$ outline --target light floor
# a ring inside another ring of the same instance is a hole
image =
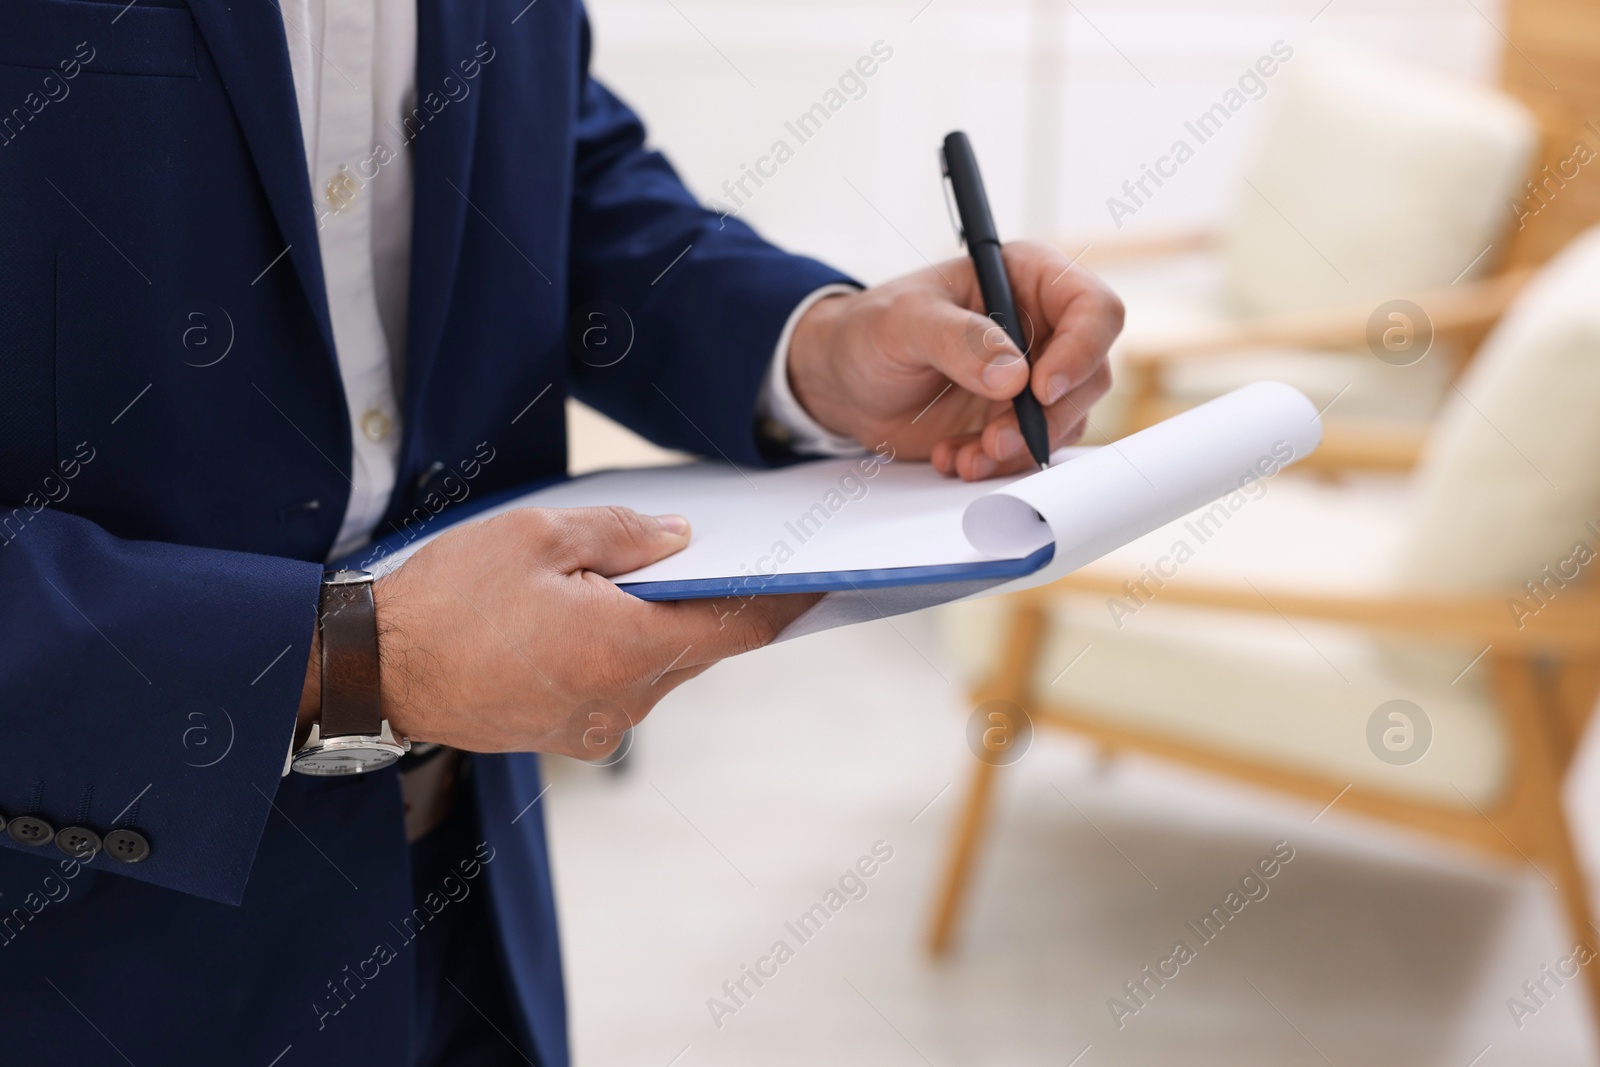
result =
[[[833,1064],[908,1065],[1378,1065],[1461,1067],[1595,1064],[1594,1041],[1578,985],[1562,989],[1518,1029],[1505,1001],[1569,949],[1553,891],[1532,868],[1509,868],[1332,811],[1311,822],[1317,809],[1141,760],[1100,766],[1082,743],[1049,733],[1005,776],[997,825],[954,956],[931,964],[921,946],[937,873],[968,773],[965,696],[926,616],[827,633],[724,664],[673,695],[644,723],[624,774],[552,758],[547,806],[565,945],[574,1051],[578,1067]],[[1201,946],[1187,930],[1277,841],[1293,846],[1294,858],[1212,943]],[[894,855],[804,944],[787,928],[880,840]],[[1165,957],[1182,937],[1198,955],[1119,1030],[1106,1003],[1145,966]],[[707,1002],[753,965],[783,939],[794,954],[717,1025]],[[1581,832],[1600,833],[1600,774],[1582,773],[1570,803]]]

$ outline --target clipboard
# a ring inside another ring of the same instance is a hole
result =
[[[900,460],[885,446],[864,456],[806,461],[779,469],[753,470],[709,462],[599,472],[522,487],[447,510],[430,527],[393,534],[350,557],[380,575],[393,569],[437,535],[462,522],[483,521],[516,508],[622,505],[646,514],[683,513],[693,526],[690,546],[674,556],[611,579],[620,588],[647,601],[824,592],[824,600],[786,629],[783,638],[965,598],[1042,585],[1204,505],[1242,491],[1310,454],[1321,441],[1321,418],[1305,395],[1282,383],[1258,381],[1102,447],[1059,450],[1046,471],[971,483],[943,477],[925,463]]]

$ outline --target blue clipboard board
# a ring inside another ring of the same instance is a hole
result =
[[[1054,556],[1055,547],[1052,543],[1023,558],[945,565],[878,569],[735,576],[671,581],[618,583],[619,588],[645,601],[664,601],[791,593],[863,591],[911,586],[965,582],[995,584],[1026,576],[1044,568]],[[335,566],[369,568],[420,537],[465,522],[486,511],[539,490],[571,480],[563,474],[468,501],[436,514],[416,533],[400,531],[377,540],[338,561]]]

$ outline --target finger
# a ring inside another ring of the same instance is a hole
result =
[[[1028,381],[1026,360],[1000,327],[985,316],[930,293],[909,306],[905,314],[894,316],[897,330],[912,357],[937,370],[960,388],[991,400],[1006,400],[1018,394]]]
[[[1089,410],[1095,402],[1109,390],[1111,377],[1108,365],[1101,364],[1086,381],[1073,389],[1054,404],[1044,409],[1047,421],[1048,437],[1053,450],[1079,438],[1090,420]],[[1021,458],[1031,463],[1031,457],[1024,456],[1025,448],[1014,413],[1007,411],[991,420],[981,432],[983,450],[998,462],[1000,471],[1022,468],[1009,462]]]
[[[1109,289],[1088,273],[1071,268],[1053,286],[1043,282],[1046,292],[1035,297],[1051,330],[1046,343],[1034,356],[1031,384],[1040,403],[1049,406],[1089,380],[1105,363],[1111,345],[1121,330],[1125,318],[1122,303]]]
[[[941,473],[954,474],[969,481],[1035,470],[1035,461],[1021,438],[1014,413],[1008,410],[993,418],[980,433],[953,437],[943,442]],[[1045,411],[1052,450],[1076,442],[1084,433],[1087,422],[1087,407],[1103,390],[1096,379]]]
[[[777,594],[657,603],[647,619],[656,645],[664,657],[662,675],[674,670],[710,664],[763,646],[771,642],[791,622],[821,599],[821,594]]]
[[[984,449],[982,434],[965,435],[965,439],[956,447],[953,461],[954,473],[966,481],[975,481],[990,477],[999,472],[1000,468],[996,460]],[[1015,426],[1014,416],[1012,425]]]
[[[1035,322],[1040,341],[1028,353],[1034,365],[1031,383],[1040,402],[1050,404],[1087,379],[1104,357],[1123,324],[1124,312],[1120,300],[1095,275],[1077,266],[1055,247],[1035,242],[1018,241],[1004,245],[1003,254],[1022,318]]]
[[[560,744],[554,747],[562,754],[588,762],[614,761],[629,731],[642,723],[661,699],[681,685],[709,669],[714,664],[706,663],[685,668],[671,669],[656,677],[642,688],[620,696],[620,700],[601,698],[591,700],[580,706],[563,731]]]
[[[1018,433],[1015,415],[1006,414],[989,423],[979,435],[979,450],[995,463],[992,473],[1008,473],[1036,466],[1036,462]],[[1085,417],[1063,402],[1045,411],[1048,439],[1052,450],[1081,435]]]
[[[732,598],[720,604],[713,628],[711,613],[704,614],[705,637],[698,650],[698,662],[709,662],[750,651],[771,643],[787,626],[821,600],[821,594],[764,594],[740,598]]]
[[[1054,404],[1047,407],[1046,412],[1052,431],[1051,440],[1054,447],[1068,442],[1058,439],[1057,428],[1068,428],[1076,426],[1080,435],[1084,426],[1092,425],[1091,410],[1094,404],[1108,392],[1111,386],[1112,378],[1109,365],[1102,363],[1087,380],[1072,389]]]
[[[550,560],[568,574],[586,570],[608,577],[630,572],[678,552],[690,542],[689,521],[678,515],[648,516],[623,507],[595,507],[570,509],[538,509],[542,546]]]
[[[658,699],[666,695],[684,683],[700,675],[714,666],[714,662],[706,662],[683,668],[677,668],[669,671],[655,681],[650,690],[651,696]]]
[[[593,762],[612,756],[628,732],[645,718],[653,706],[655,696],[642,697],[632,693],[617,693],[618,699],[603,697],[587,700],[572,711],[568,717],[557,748],[561,753],[581,760]]]
[[[940,473],[948,476],[957,475],[955,463],[957,454],[961,446],[977,437],[977,433],[966,433],[951,436],[936,443],[930,454],[930,463]]]

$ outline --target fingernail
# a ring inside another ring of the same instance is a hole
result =
[[[682,515],[675,514],[655,515],[655,519],[663,529],[672,534],[682,536],[688,534],[690,527],[688,520]]]
[[[1057,374],[1050,377],[1047,383],[1046,398],[1046,404],[1052,404],[1061,399],[1069,391],[1070,382],[1066,375]]]
[[[999,459],[1008,459],[1019,453],[1023,446],[1023,442],[1019,432],[1008,427],[997,432],[994,444],[994,451]]]
[[[997,390],[1004,389],[1015,389],[1026,375],[1026,364],[1021,360],[1015,358],[989,364],[983,371],[982,380],[987,387]]]
[[[973,478],[978,479],[988,478],[997,470],[996,462],[986,454],[980,452],[974,458],[972,465]]]

